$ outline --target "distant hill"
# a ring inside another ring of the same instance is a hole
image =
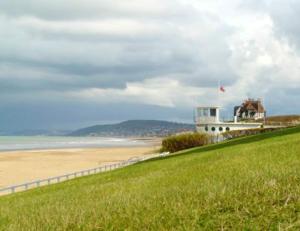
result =
[[[103,125],[98,125],[77,130],[69,134],[71,136],[112,136],[133,137],[137,137],[166,136],[172,134],[183,132],[191,131],[195,131],[195,126],[192,124],[178,123],[165,121],[151,120],[131,120],[123,122],[117,124]]]

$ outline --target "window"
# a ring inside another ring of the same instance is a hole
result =
[[[210,116],[212,117],[216,117],[216,109],[210,109]]]
[[[197,113],[198,116],[201,117],[209,117],[210,116],[209,112],[210,114],[210,110],[207,108],[198,108]]]
[[[207,109],[203,109],[203,115],[204,117],[208,117],[209,115],[209,110]]]
[[[214,132],[216,130],[215,127],[213,127],[210,129]]]
[[[219,127],[219,131],[222,132],[223,131],[223,127]]]
[[[230,128],[228,127],[226,127],[226,131],[230,131]]]
[[[203,109],[201,109],[199,108],[197,113],[199,117],[203,117]]]
[[[209,112],[208,109],[199,108],[198,111],[198,116],[203,117],[207,117]]]

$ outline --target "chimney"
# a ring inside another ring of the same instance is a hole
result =
[[[234,119],[234,123],[235,123],[239,122],[237,120],[237,116],[235,114]]]

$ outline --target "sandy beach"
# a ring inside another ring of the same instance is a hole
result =
[[[128,147],[122,148],[118,147],[114,148],[100,148],[68,149],[44,150],[22,151],[0,152],[0,188],[13,185],[56,176],[86,169],[92,168],[110,163],[114,163],[134,157],[138,156],[147,155],[157,152],[158,146],[149,146],[147,147]]]

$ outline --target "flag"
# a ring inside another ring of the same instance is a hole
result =
[[[225,90],[224,86],[220,86],[220,90],[221,92],[225,92]]]

